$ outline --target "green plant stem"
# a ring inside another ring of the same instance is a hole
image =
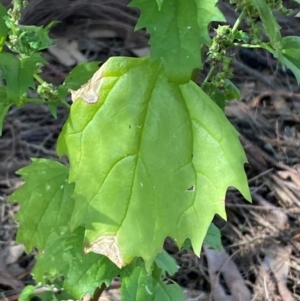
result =
[[[12,29],[15,35],[14,29],[16,29],[14,25],[16,24],[17,25],[19,21],[20,17],[20,13],[21,3],[22,0],[13,0],[13,7],[11,15],[13,18],[15,22],[15,24],[13,24]]]
[[[246,13],[246,9],[244,8],[237,19],[232,29],[232,34],[234,34],[238,29],[238,28],[242,21]],[[212,66],[209,71],[203,83],[205,83],[209,81],[212,75],[215,70],[216,66]]]
[[[238,28],[246,13],[246,9],[244,8],[237,19],[232,29],[232,33],[235,33],[236,32]]]
[[[259,45],[245,44],[234,43],[233,45],[236,46],[246,48],[263,48]]]
[[[62,103],[66,108],[70,110],[71,106],[65,101],[62,102]]]
[[[36,73],[35,72],[34,77],[37,81],[38,83],[42,85],[45,81]]]
[[[205,83],[209,81],[216,67],[217,66],[212,66],[209,71],[203,83]]]
[[[103,292],[106,288],[106,285],[104,284],[102,284],[101,287],[97,287],[95,291],[93,296],[90,301],[98,301]]]
[[[42,84],[46,82],[36,73],[35,72],[34,77],[41,86]],[[68,109],[70,109],[70,105],[65,101],[60,102]]]

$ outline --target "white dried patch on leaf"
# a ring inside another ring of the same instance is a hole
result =
[[[96,103],[99,99],[99,92],[102,82],[102,67],[97,71],[96,71],[92,78],[85,84],[81,86],[81,88],[75,91],[70,89],[72,101],[74,102],[78,99],[82,99],[86,102],[90,104]]]
[[[89,247],[85,248],[85,253],[92,252],[103,255],[109,258],[114,264],[120,268],[124,267],[126,265],[123,260],[120,251],[118,243],[117,237],[113,236],[100,236],[96,241],[92,243]]]

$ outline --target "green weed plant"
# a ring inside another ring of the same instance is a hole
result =
[[[45,294],[44,299],[82,298],[88,292],[92,297],[97,287],[99,296],[116,275],[122,279],[121,293],[123,301],[182,301],[184,296],[179,286],[164,279],[177,271],[176,262],[162,249],[166,237],[171,237],[180,248],[189,241],[195,253],[199,256],[203,241],[215,248],[220,248],[220,233],[212,223],[215,214],[226,219],[224,199],[229,185],[237,188],[247,200],[251,198],[244,169],[247,160],[236,131],[226,118],[223,111],[226,101],[239,97],[239,91],[230,80],[232,73],[228,51],[233,47],[263,48],[269,51],[284,66],[290,69],[300,83],[300,38],[296,36],[282,37],[279,26],[274,16],[274,10],[289,14],[280,1],[268,0],[230,1],[240,14],[233,27],[228,26],[215,0],[133,0],[130,5],[140,9],[141,13],[136,29],[145,28],[150,36],[151,55],[143,58],[112,57],[99,68],[98,62],[83,63],[73,69],[62,85],[56,87],[40,78],[41,68],[47,63],[40,53],[53,43],[47,34],[55,22],[46,27],[26,26],[19,24],[22,10],[27,1],[13,0],[13,9],[7,10],[0,4],[0,60],[1,80],[0,127],[10,107],[33,103],[46,104],[55,118],[58,105],[69,107],[69,116],[57,141],[57,154],[69,158],[68,167],[52,159],[32,158],[32,163],[18,171],[25,183],[10,196],[9,200],[21,204],[16,218],[20,224],[16,240],[24,244],[28,253],[37,248],[37,263],[32,273],[39,286],[44,282],[64,290],[62,294]],[[212,67],[201,85],[195,83],[196,75],[202,71],[204,62]],[[29,285],[22,294],[20,300],[27,300],[34,295],[35,287]],[[212,39],[208,34],[213,20],[219,24]],[[250,30],[246,32],[239,29],[241,21],[246,21]],[[73,102],[70,107],[65,98],[71,91]],[[28,90],[36,91],[37,98],[29,98]],[[263,40],[263,32],[269,40]]]

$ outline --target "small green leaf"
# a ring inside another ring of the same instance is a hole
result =
[[[217,0],[204,1],[200,0],[164,0],[160,10],[155,0],[133,0],[130,5],[141,9],[141,16],[137,24],[137,30],[145,27],[151,36],[149,42],[151,46],[151,59],[156,60],[162,58],[167,76],[171,80],[180,83],[184,83],[190,80],[193,70],[197,68],[202,68],[202,64],[200,50],[203,45],[209,45],[211,40],[208,33],[208,25],[213,21],[227,22],[220,10],[216,6]]]
[[[155,260],[155,262],[160,269],[170,275],[172,275],[176,273],[179,267],[175,259],[165,251],[163,250],[162,252],[158,254]]]
[[[240,91],[234,83],[228,79],[226,79],[225,82],[225,90],[226,100],[229,101],[236,99],[240,99],[241,97],[241,93]]]
[[[83,244],[84,234],[85,230],[84,227],[79,227],[72,232],[64,232],[57,234],[56,232],[52,232],[48,237],[45,245],[43,249],[40,249],[37,258],[37,262],[34,268],[33,273],[35,280],[39,282],[43,282],[44,277],[46,274],[47,278],[53,279],[61,275],[66,276],[69,272],[70,267],[73,265],[73,261],[82,259],[83,253]]]
[[[39,253],[37,257],[37,262],[34,268],[33,273],[36,281],[43,281],[44,276],[51,279],[63,275],[65,279],[63,285],[64,289],[74,297],[79,300],[84,295],[88,293],[92,295],[95,289],[103,283],[108,287],[113,278],[120,274],[120,271],[107,257],[93,253],[83,254],[83,241],[85,228],[79,227],[72,232],[63,232],[59,234],[52,232],[48,237],[45,247]]]
[[[299,51],[300,47],[300,37],[296,36],[289,36],[283,38],[282,49],[282,53],[285,58],[293,64],[299,69],[300,69],[300,55]]]
[[[34,54],[31,56],[20,59],[13,55],[9,53],[0,53],[0,69],[2,72],[2,78],[6,80],[7,94],[7,98],[10,103],[20,104],[22,98],[25,97],[27,92],[30,87],[34,88],[35,85],[33,76],[39,63],[45,63],[45,61],[40,54]]]
[[[35,53],[36,52],[46,49],[52,45],[52,40],[49,36],[49,28],[57,22],[52,22],[49,26],[44,28],[42,27],[31,25],[19,25],[20,32],[18,37],[18,41],[21,47],[25,53],[29,56]]]
[[[222,246],[221,238],[221,234],[219,229],[212,223],[211,223],[208,229],[207,233],[205,237],[204,242],[206,244],[211,248],[215,249],[220,250]]]
[[[261,47],[266,49],[273,54],[273,56],[279,60],[283,65],[292,71],[299,85],[300,83],[300,53],[299,49],[300,45],[300,37],[294,36],[287,36],[289,37],[284,37],[282,40],[282,48],[280,51],[276,51],[267,43],[265,43],[261,44]]]
[[[245,43],[247,43],[249,40],[249,35],[245,32],[241,30],[237,30],[234,34],[234,40],[243,41]]]
[[[25,245],[27,252],[30,252],[34,246],[42,250],[46,245],[48,239],[51,233],[54,232],[61,235],[68,230],[68,226],[73,210],[73,202],[71,195],[73,191],[74,185],[67,183],[69,168],[55,161],[44,159],[32,159],[32,163],[16,172],[21,175],[25,182],[22,186],[13,193],[8,199],[12,202],[16,202],[20,203],[21,208],[16,217],[20,224],[17,236],[17,240]]]
[[[226,101],[230,101],[234,99],[240,99],[241,95],[239,90],[230,80],[226,79],[224,83],[224,87],[223,88],[219,88],[211,82],[207,82],[202,85],[202,89],[207,93],[220,108],[224,111],[226,103]]]
[[[78,259],[73,261],[72,265],[70,268],[69,272],[66,276],[64,283],[64,288],[72,295],[77,299],[81,299],[84,295],[88,293],[92,295],[97,287],[101,286],[103,283],[107,286],[109,286],[113,278],[117,276],[120,272],[116,265],[113,264],[107,257],[103,256],[93,253],[89,253]]]
[[[274,49],[279,50],[281,45],[281,40],[280,27],[271,9],[269,4],[267,4],[266,0],[251,0],[252,3],[257,10],[265,28],[267,34]]]
[[[51,114],[54,118],[57,118],[57,103],[55,102],[49,102],[48,104],[48,108]]]
[[[181,289],[177,284],[167,285],[161,280],[157,280],[150,274],[146,270],[144,265],[140,264],[135,267],[129,277],[122,277],[121,295],[123,301],[179,301],[183,301],[183,293]]]
[[[27,285],[22,291],[18,298],[18,300],[23,301],[31,301],[32,297],[34,297],[36,295],[35,292],[36,286],[31,285]]]

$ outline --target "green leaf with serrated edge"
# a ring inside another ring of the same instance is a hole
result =
[[[35,88],[35,84],[33,74],[36,72],[38,63],[39,64],[46,64],[47,62],[39,53],[35,53],[29,57],[25,57],[20,60],[20,72],[18,76],[19,76],[19,90],[20,95],[27,92],[29,87],[30,88]]]
[[[296,79],[298,84],[300,84],[300,62],[299,47],[297,50],[298,44],[300,39],[297,37],[290,36],[292,37],[286,37],[282,39],[283,43],[282,42],[283,47],[280,52],[276,51],[267,43],[262,43],[260,46],[265,49],[272,53],[274,57],[278,59],[284,66],[292,71]]]
[[[121,296],[123,301],[162,301],[160,300],[169,301],[184,301],[183,293],[180,287],[176,284],[166,285],[162,280],[158,280],[146,271],[145,266],[141,263],[140,265],[136,265],[128,277],[122,277]]]
[[[92,295],[95,289],[103,283],[105,283],[108,287],[113,278],[121,272],[107,257],[93,253],[83,254],[83,247],[84,227],[79,227],[73,232],[64,233],[59,235],[56,233],[52,232],[48,238],[45,248],[37,255],[37,262],[33,270],[33,274],[36,281],[42,281],[45,274],[49,277],[54,278],[63,275],[65,279],[63,285],[64,288],[73,296],[79,300],[84,294],[89,293]]]
[[[30,87],[34,88],[34,82],[33,73],[35,72],[37,63],[44,63],[45,61],[39,54],[35,54],[31,56],[20,59],[13,55],[9,53],[0,53],[0,69],[2,72],[2,78],[6,80],[7,94],[7,98],[9,102],[15,103],[19,103],[22,96],[27,92]]]
[[[19,25],[19,30],[18,39],[19,47],[29,56],[33,54],[38,51],[44,50],[52,45],[52,40],[49,36],[49,31],[50,27],[57,23],[56,21],[52,21],[47,27],[36,26],[32,25]]]
[[[32,163],[16,172],[21,175],[25,182],[22,186],[13,193],[8,199],[12,202],[18,202],[21,208],[16,217],[20,224],[17,236],[17,240],[25,245],[26,250],[30,252],[34,246],[40,249],[44,248],[51,232],[55,232],[61,234],[68,229],[68,224],[72,215],[74,202],[71,197],[73,191],[74,185],[67,183],[69,168],[55,161],[44,159],[32,159]]]
[[[1,4],[0,5],[0,52],[2,51],[3,45],[6,39],[9,29],[8,29],[4,20],[4,16],[7,15],[7,12],[5,7]]]
[[[78,227],[72,232],[68,232],[60,234],[53,232],[49,235],[45,247],[41,250],[40,250],[37,257],[36,256],[37,262],[33,270],[34,277],[37,282],[41,282],[44,280],[45,272],[47,277],[52,279],[62,275],[66,276],[68,274],[69,270],[73,263],[73,260],[78,260],[82,259],[83,253],[83,247],[84,231],[85,231],[84,227]]]
[[[66,78],[63,84],[58,87],[57,90],[61,99],[63,99],[67,96],[69,88],[70,89],[75,90],[80,88],[84,83],[86,83],[99,68],[99,62],[84,62],[77,65],[77,66],[73,68]]]
[[[8,101],[12,102],[17,102],[19,98],[19,80],[20,64],[19,59],[15,56],[9,53],[0,53],[0,69],[2,72],[2,79],[6,79],[7,95]]]
[[[65,279],[64,284],[64,288],[72,295],[76,298],[80,299],[87,293],[93,296],[94,290],[98,287],[103,283],[108,287],[115,276],[116,277],[120,272],[117,266],[110,261],[107,257],[93,253],[88,253],[81,258],[83,259],[74,260],[72,265]]]
[[[206,244],[211,248],[215,249],[220,250],[222,246],[221,238],[221,234],[219,229],[212,223],[211,223],[208,229],[207,233],[205,237],[204,242]]]
[[[176,260],[164,250],[156,256],[155,261],[155,262],[159,268],[163,271],[169,273],[167,274],[172,275],[176,273],[178,269],[178,266]]]
[[[248,200],[250,196],[243,165],[247,160],[238,138],[238,134],[223,113],[203,91],[192,82],[181,86],[169,83],[159,63],[150,63],[148,59],[118,58],[111,58],[76,95],[78,99],[72,105],[70,115],[58,140],[58,151],[60,155],[67,154],[70,162],[70,182],[76,182],[75,191],[78,195],[84,195],[88,203],[76,202],[72,223],[73,227],[82,224],[91,229],[86,232],[86,244],[89,249],[100,253],[106,245],[103,240],[108,240],[114,247],[113,257],[118,257],[120,265],[128,263],[135,257],[142,257],[149,268],[156,255],[161,251],[163,242],[166,236],[172,237],[181,246],[187,237],[191,238],[195,252],[199,253],[208,228],[215,214],[225,217],[224,200],[228,186],[236,186]],[[100,99],[94,103],[87,103],[83,99],[90,101],[91,94],[98,92]],[[107,222],[99,217],[100,213],[109,217],[111,221]],[[95,214],[91,210],[100,212]]]
[[[250,0],[253,5],[258,11],[260,17],[263,23],[266,33],[267,34],[274,49],[279,50],[281,45],[281,40],[280,27],[270,7],[266,2],[266,0]]]
[[[216,6],[217,0],[206,1],[202,0],[164,0],[160,10],[155,0],[133,0],[129,6],[138,7],[141,11],[141,16],[137,24],[137,29],[146,28],[148,33],[151,35],[149,42],[151,46],[151,56],[153,60],[162,58],[164,63],[167,76],[171,80],[179,83],[183,83],[189,81],[193,70],[197,68],[202,68],[202,64],[200,52],[201,46],[210,44],[210,38],[208,32],[208,25],[213,21],[225,22],[226,21],[222,13]]]

